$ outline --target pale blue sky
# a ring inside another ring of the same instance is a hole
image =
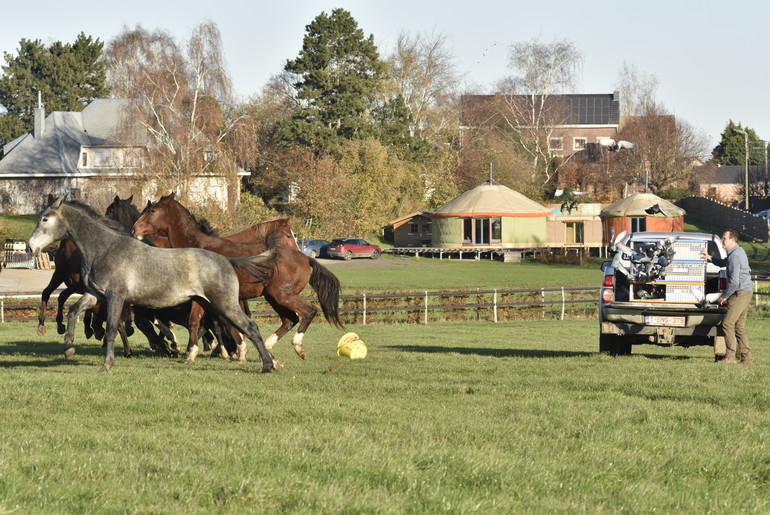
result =
[[[770,3],[761,1],[649,0],[644,2],[508,1],[341,0],[333,2],[322,0],[277,1],[247,0],[124,1],[41,0],[26,2],[15,1],[3,7],[0,28],[0,51],[16,54],[20,38],[73,42],[80,31],[107,42],[127,27],[140,24],[147,29],[166,29],[180,41],[187,39],[193,28],[206,19],[214,20],[221,32],[228,66],[238,95],[245,98],[258,92],[270,76],[280,72],[286,60],[297,56],[307,24],[321,12],[341,7],[350,11],[366,34],[373,34],[381,54],[389,53],[401,29],[411,33],[442,32],[449,35],[458,70],[466,75],[467,81],[491,91],[496,81],[506,74],[508,44],[538,37],[547,42],[555,38],[571,40],[585,56],[579,93],[608,93],[613,91],[624,61],[659,79],[658,99],[672,112],[704,131],[715,145],[729,118],[755,129],[761,138],[770,139],[770,67],[766,61],[770,45]]]

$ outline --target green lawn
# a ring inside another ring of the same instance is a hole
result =
[[[110,373],[100,375],[101,348],[78,337],[78,352],[71,361],[62,359],[60,336],[37,337],[34,323],[6,324],[0,333],[0,409],[5,414],[0,452],[0,512],[31,513],[220,513],[273,512],[308,513],[490,513],[563,512],[766,513],[770,508],[770,462],[765,447],[770,438],[770,348],[770,326],[762,312],[752,311],[749,328],[755,345],[755,365],[716,365],[710,349],[639,346],[629,358],[612,358],[598,354],[596,321],[539,321],[421,325],[371,325],[351,327],[370,348],[366,359],[353,361],[336,357],[335,348],[341,332],[321,323],[313,326],[305,339],[308,360],[295,358],[289,341],[281,341],[273,351],[287,366],[280,372],[261,376],[257,362],[242,364],[201,357],[193,365],[147,355],[141,343],[132,359],[119,358]]]

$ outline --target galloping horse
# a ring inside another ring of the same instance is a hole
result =
[[[101,371],[108,371],[115,362],[114,346],[118,323],[124,303],[156,308],[175,306],[190,300],[198,302],[215,311],[252,340],[263,362],[262,372],[267,373],[275,369],[275,364],[262,339],[257,325],[244,314],[239,307],[237,294],[238,282],[234,267],[240,267],[264,281],[268,279],[272,270],[268,263],[276,257],[272,249],[258,256],[231,259],[200,249],[159,249],[140,242],[108,226],[106,222],[98,220],[82,209],[64,202],[60,197],[44,211],[28,242],[29,247],[36,256],[47,245],[64,238],[72,239],[83,256],[85,293],[70,309],[65,340],[65,357],[74,354],[74,330],[79,313],[105,299],[107,308],[106,355]]]
[[[73,294],[82,294],[84,290],[81,280],[82,259],[80,253],[72,240],[63,239],[55,253],[54,260],[54,270],[48,285],[44,289],[41,295],[41,303],[39,309],[37,334],[41,336],[46,335],[45,319],[50,296],[59,285],[65,283],[65,289],[58,295],[56,321],[58,334],[64,334],[66,328],[63,322],[63,312],[66,301]],[[93,334],[92,323],[92,311],[87,311],[84,322],[86,338],[90,338]],[[54,197],[49,194],[48,206],[54,201]],[[79,204],[83,209],[92,210],[88,205]],[[95,217],[95,212],[91,211]]]
[[[336,276],[318,262],[299,251],[292,233],[285,229],[288,225],[288,219],[280,219],[258,224],[227,238],[205,233],[188,210],[177,201],[172,193],[155,203],[149,203],[134,226],[134,236],[140,239],[147,236],[161,236],[167,239],[172,248],[194,247],[210,250],[229,257],[236,257],[257,254],[265,250],[265,236],[272,230],[284,235],[276,241],[282,248],[275,261],[275,268],[270,278],[261,285],[252,280],[247,284],[241,284],[241,299],[255,298],[262,295],[278,314],[283,324],[264,343],[270,350],[280,338],[302,319],[292,342],[295,352],[304,360],[305,352],[302,342],[306,330],[318,312],[317,308],[301,299],[300,294],[308,282],[316,293],[325,317],[330,323],[342,328],[338,310],[340,284]]]
[[[176,354],[180,350],[174,334],[169,329],[169,322],[186,327],[192,336],[193,330],[189,325],[189,315],[193,304],[189,302],[180,306],[158,310],[150,310],[138,306],[134,308],[136,318],[143,320],[154,320],[160,331],[173,343]],[[215,338],[220,344],[216,349],[224,358],[237,352],[235,340],[231,335],[224,331],[220,322],[216,317],[208,315],[202,319],[202,324],[206,331],[203,335],[205,344],[204,349],[210,350],[210,342]],[[105,212],[106,217],[119,222],[129,233],[132,229],[134,224],[140,216],[140,212],[132,203],[133,196],[124,200],[116,196]],[[151,238],[143,240],[151,245],[156,244]],[[170,247],[161,243],[160,248]]]

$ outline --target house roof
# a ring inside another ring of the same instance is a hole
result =
[[[636,216],[677,217],[686,215],[686,211],[667,200],[665,200],[651,193],[635,193],[619,201],[604,208],[601,212],[601,217],[621,217]],[[647,213],[645,209],[657,204],[662,212],[653,214]]]
[[[432,217],[495,217],[499,216],[512,217],[546,217],[554,214],[551,210],[526,197],[522,194],[492,180],[490,180],[456,197],[440,207],[432,213]]]
[[[582,126],[619,126],[620,122],[619,92],[608,94],[579,94],[551,95],[547,97],[544,106],[551,113],[553,118],[560,118],[556,125],[571,126],[577,125]],[[536,106],[541,105],[541,96],[496,94],[498,95],[463,95],[461,99],[463,125],[476,125],[470,120],[476,116],[472,111],[486,110],[493,106],[495,101],[503,98],[521,103],[523,108],[528,111],[533,101]]]
[[[698,184],[743,184],[745,179],[745,169],[744,165],[726,166],[716,166],[707,165],[694,168],[694,181]],[[750,165],[749,168],[750,179],[762,178],[764,174],[764,166]]]
[[[126,147],[147,145],[147,133],[135,124],[128,123],[126,113],[132,101],[128,99],[95,99],[82,112],[51,112],[45,118],[43,134],[27,133],[5,145],[3,158],[0,162],[0,178],[15,178],[81,176],[93,175],[93,171],[87,172],[77,169],[81,147],[118,146]],[[100,170],[99,174],[104,174],[106,170]]]

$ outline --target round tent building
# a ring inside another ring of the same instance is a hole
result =
[[[447,248],[478,247],[535,247],[548,245],[546,217],[553,215],[552,211],[519,193],[491,179],[484,183],[458,196],[431,213],[432,225],[432,246]]]
[[[655,231],[664,232],[678,232],[683,231],[685,210],[668,201],[650,193],[636,193],[604,208],[600,215],[603,221],[605,243],[610,243],[613,233],[617,235],[624,231],[629,232]]]

